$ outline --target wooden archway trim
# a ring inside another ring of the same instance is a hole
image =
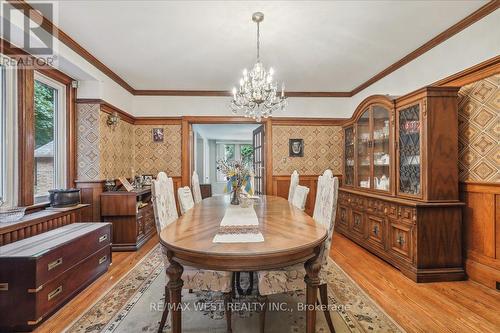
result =
[[[182,147],[181,156],[181,172],[182,186],[190,186],[191,164],[192,163],[191,144],[190,137],[193,124],[246,124],[250,123],[257,124],[263,124],[265,127],[265,145],[266,167],[266,193],[270,195],[272,194],[272,178],[273,174],[272,155],[272,118],[263,119],[260,123],[248,118],[236,116],[183,116],[181,124],[181,143]]]

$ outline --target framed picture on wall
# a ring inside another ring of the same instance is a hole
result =
[[[303,157],[304,155],[304,144],[303,139],[289,139],[289,157]]]
[[[164,129],[162,128],[153,128],[152,131],[153,142],[163,142],[164,140]]]

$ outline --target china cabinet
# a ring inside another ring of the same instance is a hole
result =
[[[458,87],[426,87],[396,99],[381,95],[375,95],[366,99],[358,106],[351,120],[344,125],[344,167],[345,177],[339,195],[336,230],[400,269],[404,274],[418,282],[459,280],[464,278],[461,244],[461,203],[458,199],[458,130],[457,99]]]

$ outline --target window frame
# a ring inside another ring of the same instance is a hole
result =
[[[0,136],[1,140],[0,147],[0,161],[1,165],[0,172],[0,198],[6,206],[16,206],[18,197],[18,158],[17,123],[17,68],[3,65],[0,68],[1,73],[0,80],[0,94],[2,94],[0,109]],[[0,53],[0,58],[3,64],[10,63],[10,58]]]
[[[37,81],[50,87],[57,91],[54,110],[54,188],[64,188],[68,184],[67,179],[67,171],[68,165],[67,152],[67,119],[66,86],[60,82],[38,71],[34,71],[34,82]],[[33,199],[35,204],[49,201],[48,200],[48,194],[37,196],[34,190],[36,184],[34,176],[33,178]],[[36,166],[34,154],[33,155],[33,165],[34,175],[36,175]],[[33,105],[33,113],[35,113],[35,105]],[[35,90],[35,83],[34,85],[33,94]],[[33,116],[34,122],[35,124],[35,116]],[[33,135],[33,140],[35,140],[35,135]]]

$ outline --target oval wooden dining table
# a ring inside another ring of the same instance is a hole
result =
[[[259,228],[264,238],[264,242],[246,243],[214,243],[213,239],[219,229],[221,221],[229,204],[229,196],[217,196],[203,200],[162,231],[160,235],[160,242],[169,262],[166,273],[169,278],[168,287],[170,295],[170,308],[172,312],[172,332],[181,333],[181,294],[183,283],[181,278],[184,265],[202,269],[237,272],[246,271],[272,270],[304,262],[306,273],[306,332],[314,332],[316,321],[315,307],[321,266],[318,258],[322,245],[327,237],[326,229],[316,223],[309,215],[291,205],[286,199],[274,196],[263,196],[253,204],[259,221]]]

